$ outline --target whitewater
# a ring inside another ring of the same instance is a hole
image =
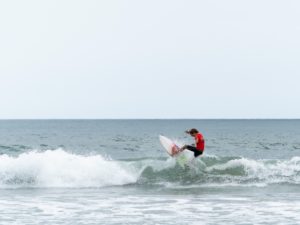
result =
[[[13,120],[0,122],[0,224],[299,224],[300,218],[300,121],[296,120],[83,120]],[[178,165],[175,160],[169,157],[161,147],[158,140],[158,134],[166,134],[182,143],[190,143],[192,140],[182,132],[189,127],[196,127],[203,132],[206,139],[207,147],[204,155],[185,168]]]
[[[207,155],[197,160],[183,168],[177,164],[175,159],[169,158],[151,158],[119,160],[114,160],[110,158],[106,158],[101,155],[92,155],[88,156],[69,153],[60,148],[56,150],[47,150],[42,152],[34,151],[23,153],[16,157],[10,156],[4,154],[0,156],[0,188],[22,188],[26,187],[45,188],[94,188],[110,186],[125,186],[130,184],[145,185],[156,185],[170,187],[170,183],[174,182],[174,186],[181,185],[184,189],[190,185],[211,186],[263,186],[274,184],[296,185],[300,183],[300,157],[294,157],[289,160],[254,160],[237,157],[220,157]]]

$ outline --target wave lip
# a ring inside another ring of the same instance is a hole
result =
[[[132,168],[126,167],[115,161],[105,159],[101,155],[87,156],[77,155],[69,153],[61,149],[52,151],[48,150],[44,152],[30,152],[21,154],[17,157],[11,157],[7,155],[0,155],[0,187],[82,187],[100,187],[116,185],[124,185],[136,182],[138,175]]]

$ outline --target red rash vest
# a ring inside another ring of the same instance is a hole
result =
[[[198,141],[196,147],[198,150],[203,151],[204,151],[205,146],[205,142],[202,134],[201,133],[197,133],[195,138],[196,142],[198,138]]]

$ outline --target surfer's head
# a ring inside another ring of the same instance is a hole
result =
[[[187,134],[189,134],[194,137],[195,135],[199,133],[199,131],[197,129],[193,128],[191,129],[186,131]]]

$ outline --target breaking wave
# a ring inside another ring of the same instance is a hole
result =
[[[23,153],[15,157],[4,154],[0,156],[0,188],[39,187],[66,187],[70,188],[97,187],[132,185],[183,185],[181,186],[192,185],[202,186],[209,185],[215,186],[232,185],[242,186],[245,185],[254,185],[263,186],[275,184],[300,184],[300,157],[294,157],[288,160],[256,160],[238,157],[226,157],[206,156],[193,162],[188,166],[184,168],[178,165],[174,159],[168,158],[153,158],[118,160],[114,160],[98,155],[78,155],[67,152],[62,149],[50,150],[42,152],[32,151],[27,153]]]

